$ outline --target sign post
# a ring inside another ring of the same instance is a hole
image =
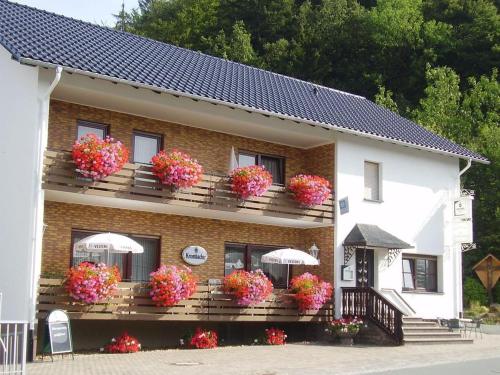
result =
[[[52,360],[54,354],[62,354],[71,353],[74,359],[70,321],[68,315],[62,310],[52,310],[46,318],[46,332],[45,336],[46,340],[44,350],[44,354],[49,350]]]

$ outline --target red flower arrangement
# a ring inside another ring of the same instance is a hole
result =
[[[354,336],[358,333],[360,329],[363,324],[362,320],[355,317],[347,317],[345,318],[335,319],[328,322],[327,325],[326,331],[335,336],[345,335],[349,335]]]
[[[318,176],[300,174],[290,179],[288,186],[288,188],[292,193],[295,200],[303,206],[308,206],[321,205],[329,196],[331,192],[331,186],[329,181],[322,177]]]
[[[269,345],[284,345],[286,340],[287,336],[283,330],[276,328],[270,328],[265,330],[266,338],[265,343]]]
[[[187,188],[191,187],[200,181],[202,176],[203,170],[202,166],[188,155],[180,151],[174,150],[169,153],[163,150],[154,156],[151,161],[153,165],[152,170],[154,175],[158,177],[162,184],[171,186],[175,188]]]
[[[207,349],[216,348],[218,345],[218,336],[216,331],[212,330],[202,330],[201,328],[197,328],[194,334],[191,338],[189,343],[191,347],[198,349]]]
[[[77,167],[77,171],[85,177],[95,180],[100,180],[108,176],[121,170],[124,165],[128,160],[129,154],[127,148],[119,141],[115,142],[113,138],[107,137],[103,140],[94,134],[89,133],[75,142],[72,149],[72,157]]]
[[[116,266],[108,267],[103,263],[95,264],[87,262],[83,262],[76,266],[69,269],[64,284],[66,291],[74,300],[89,304],[100,302],[111,297],[117,288],[118,283],[121,279],[119,270]]]
[[[150,294],[153,301],[155,301],[157,306],[172,306],[183,300],[188,298],[196,292],[197,283],[197,279],[192,273],[191,269],[185,266],[178,267],[171,265],[161,265],[158,270],[150,274],[150,283],[151,289]]]
[[[137,352],[141,350],[141,345],[139,341],[134,337],[127,334],[129,333],[125,332],[119,337],[117,338],[112,338],[110,343],[100,350],[109,353],[133,353]]]
[[[318,310],[325,304],[327,300],[331,298],[333,289],[332,285],[329,283],[321,280],[318,276],[307,273],[292,278],[290,285],[292,293],[295,293],[294,297],[298,305],[299,311],[303,312],[307,310]]]
[[[271,282],[261,270],[252,271],[250,272],[242,270],[238,270],[231,273],[231,274],[224,277],[223,284],[224,291],[227,293],[233,294],[237,300],[237,304],[244,306],[254,305],[263,302],[273,292],[273,286]]]
[[[247,199],[254,196],[262,196],[269,188],[272,184],[272,175],[262,166],[255,165],[251,166],[243,167],[233,170],[230,175],[232,191],[238,195],[242,199]]]

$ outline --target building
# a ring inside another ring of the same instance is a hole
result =
[[[423,318],[456,317],[462,313],[461,282],[461,248],[454,235],[455,201],[461,197],[459,161],[487,163],[485,157],[436,135],[362,97],[147,39],[0,0],[0,107],[3,135],[0,139],[0,162],[8,179],[1,187],[0,216],[1,239],[0,290],[3,294],[2,319],[28,320],[35,327],[39,278],[61,277],[69,267],[84,258],[71,250],[73,242],[92,233],[109,231],[126,234],[141,242],[147,250],[142,256],[128,255],[118,259],[124,278],[142,282],[161,263],[183,264],[180,252],[189,245],[203,246],[208,252],[208,262],[192,268],[203,280],[220,279],[239,261],[248,269],[260,267],[259,256],[275,247],[291,247],[307,250],[315,243],[319,250],[320,267],[307,269],[334,284],[336,315],[340,315],[348,301],[346,293],[370,286],[396,311]],[[95,184],[78,176],[68,156],[75,138],[90,131],[100,136],[110,135],[124,143],[132,153],[124,172]],[[150,157],[162,148],[183,150],[197,159],[205,168],[204,182],[192,190],[173,193],[144,181]],[[267,197],[247,203],[216,194],[216,184],[228,173],[234,156],[241,165],[262,164],[272,171],[275,184]],[[307,209],[293,204],[284,186],[289,178],[301,172],[326,177],[333,185],[333,197],[320,206]],[[285,276],[285,268],[276,267],[272,272],[277,288]],[[292,267],[292,275],[303,272],[305,267]],[[289,321],[315,320],[296,316]]]

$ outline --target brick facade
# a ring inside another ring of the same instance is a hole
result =
[[[189,245],[200,245],[208,251],[208,259],[205,264],[193,267],[194,272],[202,279],[224,277],[224,242],[235,242],[266,245],[288,246],[306,250],[315,242],[320,249],[321,266],[317,267],[295,267],[294,272],[296,274],[307,270],[333,282],[333,227],[306,229],[291,228],[180,216],[129,210],[71,204],[46,201],[44,222],[47,226],[43,238],[42,274],[62,276],[68,268],[70,263],[72,229],[118,232],[127,234],[159,236],[161,244],[161,262],[169,264],[182,264],[181,251]]]

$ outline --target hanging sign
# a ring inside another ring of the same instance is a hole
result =
[[[208,253],[207,252],[203,247],[199,246],[187,246],[182,252],[182,257],[185,262],[191,265],[199,265],[203,264],[207,261],[208,257]]]
[[[463,196],[453,201],[453,239],[455,244],[473,243],[473,231],[472,208],[472,196]]]
[[[49,314],[46,320],[46,326],[50,348],[50,353],[55,354],[72,353],[73,351],[70,322],[66,313],[61,310],[52,310]]]

